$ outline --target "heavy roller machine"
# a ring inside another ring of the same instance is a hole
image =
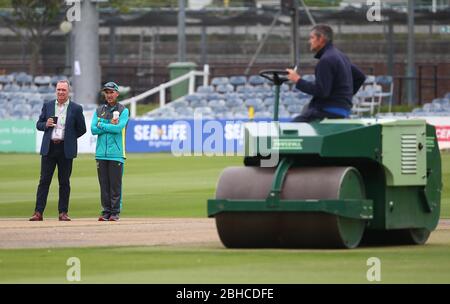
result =
[[[421,120],[368,119],[362,120],[325,120],[308,124],[304,123],[278,123],[279,87],[287,80],[285,71],[270,70],[261,72],[261,76],[271,80],[276,88],[274,121],[270,123],[249,122],[245,126],[245,166],[226,168],[219,178],[215,199],[208,200],[208,216],[215,218],[218,234],[223,244],[229,248],[355,248],[362,242],[366,244],[424,244],[438,223],[440,213],[441,183],[441,161],[434,127]]]

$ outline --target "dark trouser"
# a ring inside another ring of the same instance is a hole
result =
[[[318,120],[322,120],[326,118],[334,119],[345,118],[343,116],[331,113],[321,110],[313,108],[307,108],[298,116],[293,119],[293,122],[304,122],[306,123]]]
[[[59,196],[58,209],[60,213],[67,213],[68,209],[70,192],[70,175],[71,177],[73,159],[69,159],[65,158],[64,149],[64,142],[57,144],[50,142],[50,149],[48,155],[41,157],[41,169],[39,185],[37,190],[36,205],[35,211],[42,213],[44,212],[46,206],[49,189],[56,166],[58,166]]]
[[[102,215],[115,215],[119,214],[121,210],[122,200],[122,184],[123,168],[124,164],[120,162],[115,161],[103,160],[97,160],[97,168],[98,178],[100,186],[101,196],[101,203],[103,208]]]

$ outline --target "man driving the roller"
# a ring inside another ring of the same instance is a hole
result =
[[[308,106],[306,106],[301,114],[293,119],[296,122],[309,122],[326,118],[348,118],[351,112],[353,95],[357,92],[366,79],[365,75],[354,65],[350,61],[346,55],[333,46],[333,31],[331,27],[327,25],[320,24],[313,27],[309,37],[310,48],[312,52],[316,53],[315,58],[320,60],[315,69],[315,82],[305,81],[295,69],[287,69],[289,80],[293,82],[298,90],[313,96]]]

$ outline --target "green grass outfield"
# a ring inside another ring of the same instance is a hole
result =
[[[200,283],[286,283],[290,284],[311,283],[368,283],[366,276],[369,268],[366,263],[370,257],[378,257],[381,262],[381,283],[450,283],[449,247],[448,236],[445,236],[447,244],[441,243],[432,245],[412,247],[362,248],[351,250],[231,250],[220,247],[137,247],[54,249],[0,250],[0,283],[67,283],[66,278],[67,267],[66,262],[69,257],[78,257],[81,262],[81,283],[177,283],[181,284]]]
[[[242,162],[240,157],[175,157],[170,154],[129,154],[125,168],[123,183],[123,217],[206,217],[206,199],[214,197],[214,190],[221,170],[230,165],[238,165]],[[36,191],[39,179],[40,159],[39,155],[0,154],[0,217],[29,217],[34,210]],[[97,217],[100,213],[100,199],[95,160],[92,155],[80,155],[74,162],[71,180],[71,191],[69,212],[72,217]],[[44,217],[57,217],[58,184],[56,172],[52,182]]]
[[[123,217],[206,217],[206,199],[214,197],[215,186],[222,169],[228,166],[241,165],[243,159],[239,157],[175,157],[170,154],[129,154],[125,167],[123,191]],[[7,154],[0,154],[0,217],[30,217],[34,209],[36,192],[39,177],[40,161],[39,155]],[[95,161],[91,155],[80,155],[74,162],[71,180],[70,215],[77,218],[82,217],[96,217],[100,212],[99,189]],[[442,217],[450,218],[450,153],[445,153],[442,158],[443,178],[444,188],[442,196],[442,206],[441,211]],[[45,213],[45,217],[57,217],[58,184],[56,172],[50,190],[47,207]]]
[[[377,248],[360,248],[353,250],[226,250],[219,243],[200,247],[179,246],[35,249],[14,249],[0,250],[0,282],[46,283],[51,282],[66,283],[67,258],[74,256],[80,258],[82,265],[82,283],[291,283],[366,283],[367,260],[370,256],[382,259],[382,283],[450,283],[450,230],[435,231],[432,235],[433,243],[425,246],[387,247]],[[130,154],[125,168],[124,187],[124,208],[123,217],[206,217],[206,199],[212,197],[220,171],[225,167],[242,163],[239,157],[188,157],[176,158],[166,154]],[[0,217],[6,218],[29,217],[33,210],[39,174],[40,156],[36,155],[0,154]],[[95,164],[92,156],[83,155],[75,160],[71,181],[72,185],[70,215],[76,218],[97,216],[100,210],[99,193]],[[450,153],[443,155],[443,169],[444,189],[442,197],[442,217],[450,217]],[[45,217],[57,217],[57,180],[56,175],[53,180]]]

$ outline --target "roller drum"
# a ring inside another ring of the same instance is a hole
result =
[[[362,242],[363,246],[370,246],[403,245],[421,245],[425,244],[429,237],[431,233],[431,231],[425,228],[409,228],[405,229],[397,229],[384,231],[370,230],[366,231],[363,237]]]
[[[296,212],[276,211],[274,212],[225,212],[215,215],[219,235],[224,245],[231,248],[352,248],[358,245],[364,231],[365,221],[346,218],[319,212]],[[281,200],[322,200],[345,199],[360,199],[365,197],[362,180],[357,170],[350,167],[314,167],[312,168],[294,168],[289,170],[286,176],[281,194]],[[276,169],[268,168],[246,167],[232,167],[224,170],[219,180],[216,192],[216,199],[241,200],[265,200],[269,194]]]

